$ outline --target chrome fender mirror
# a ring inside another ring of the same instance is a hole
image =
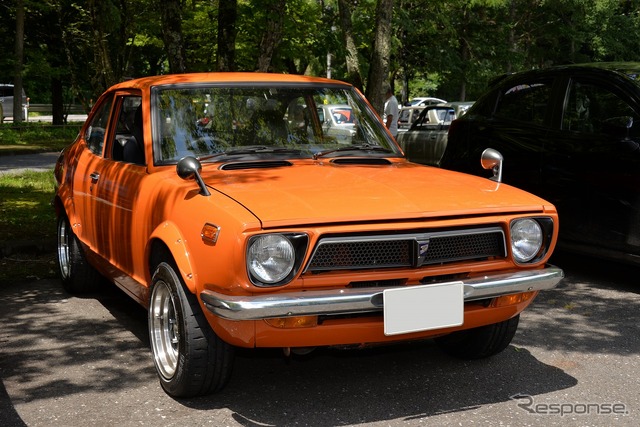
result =
[[[483,168],[489,170],[490,168],[493,172],[493,176],[489,179],[499,182],[503,181],[502,180],[502,175],[503,157],[500,152],[496,150],[491,148],[487,148],[482,152],[481,157],[481,164]]]
[[[195,179],[199,186],[200,190],[200,194],[206,196],[210,196],[210,193],[205,184],[200,174],[202,168],[201,164],[198,159],[192,156],[187,156],[181,159],[180,159],[176,167],[176,170],[179,177],[185,180]]]

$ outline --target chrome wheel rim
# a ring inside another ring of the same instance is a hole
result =
[[[179,353],[179,346],[180,332],[176,317],[175,304],[168,285],[163,281],[159,281],[155,286],[152,295],[150,308],[149,323],[151,342],[155,363],[162,377],[168,380],[174,376],[177,368]]]
[[[61,275],[63,279],[69,278],[70,274],[70,264],[69,245],[70,239],[68,226],[66,220],[62,219],[58,222],[57,244],[58,242],[57,248],[58,262]]]

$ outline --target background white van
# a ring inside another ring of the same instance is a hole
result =
[[[2,118],[13,118],[14,85],[10,84],[0,84],[0,106],[2,109]],[[22,92],[22,120],[26,120],[28,115],[29,101],[23,89]]]

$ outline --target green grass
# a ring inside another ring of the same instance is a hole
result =
[[[62,126],[55,126],[45,123],[23,123],[16,127],[10,123],[0,124],[0,155],[15,154],[28,154],[32,153],[60,151],[74,140],[80,129],[82,123],[73,123]]]
[[[47,248],[55,248],[55,215],[50,203],[54,193],[54,180],[52,172],[27,172],[20,174],[0,174],[0,285],[42,278],[54,278],[57,273],[55,249],[47,250]],[[18,154],[30,154],[42,152],[57,152],[73,142],[82,124],[74,123],[63,126],[55,126],[45,123],[24,123],[15,126],[11,123],[0,124],[0,156]],[[31,246],[20,245],[19,242],[35,242],[40,246],[34,250]],[[10,245],[12,249],[8,254],[1,250]]]
[[[54,180],[52,171],[40,172],[28,171],[20,174],[6,174],[0,175],[0,226],[0,240],[21,240],[26,237],[37,240],[54,237],[55,233],[55,228],[52,224],[56,221],[53,209],[50,204],[54,193]]]
[[[54,210],[50,204],[54,193],[54,180],[52,171],[44,172],[37,172],[31,171],[18,174],[6,174],[0,175],[0,245],[14,245],[19,242],[35,242],[43,247],[55,247],[55,235],[56,231]],[[23,280],[36,277],[41,278],[55,276],[55,253],[41,253],[29,249],[26,253],[12,253],[8,256],[0,259],[0,282]]]

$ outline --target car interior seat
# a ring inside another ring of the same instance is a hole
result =
[[[123,161],[141,165],[145,164],[143,132],[142,117],[142,106],[140,105],[135,112],[133,122],[131,129],[132,138],[124,144],[123,151]]]

